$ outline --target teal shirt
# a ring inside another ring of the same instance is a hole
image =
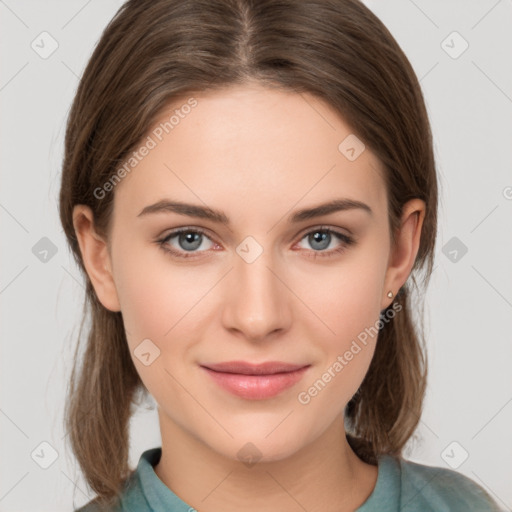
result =
[[[481,486],[467,477],[455,471],[445,468],[424,465],[386,455],[382,455],[378,460],[378,475],[375,487],[372,493],[355,512],[500,512],[498,506]],[[146,450],[141,456],[137,468],[125,485],[124,491],[121,497],[121,507],[110,512],[197,512],[194,508],[184,502],[159,479],[153,468],[160,461],[161,447]],[[100,512],[99,508],[93,504],[93,500],[75,512]]]

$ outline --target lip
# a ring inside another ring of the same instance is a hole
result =
[[[219,386],[235,395],[245,399],[260,400],[274,397],[299,382],[310,365],[297,365],[276,361],[272,361],[259,364],[254,364],[241,361],[232,361],[200,366]]]
[[[300,369],[308,365],[300,364],[293,364],[277,361],[270,361],[257,364],[241,361],[229,361],[215,364],[206,364],[202,366],[217,372],[242,374],[247,375],[267,375],[279,373],[290,372]]]

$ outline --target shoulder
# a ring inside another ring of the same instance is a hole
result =
[[[102,505],[97,497],[73,512],[133,512],[131,511],[144,512],[153,510],[148,501],[148,495],[152,495],[154,486],[159,484],[165,486],[154,474],[153,467],[158,461],[161,455],[161,447],[146,450],[141,455],[137,467],[129,472],[129,474],[124,480],[122,484],[122,489],[118,495],[116,501],[109,505]]]
[[[74,512],[122,512],[128,509],[133,510],[146,510],[145,502],[141,503],[140,502],[142,498],[138,477],[136,471],[132,471],[128,478],[127,477],[123,483],[123,488],[121,493],[108,505],[102,504],[99,500],[98,496],[79,508],[74,510]],[[144,505],[139,508],[132,509],[132,505]]]
[[[106,512],[105,508],[100,506],[100,505],[97,499],[93,499],[81,507],[77,509],[74,510],[74,512]],[[117,509],[110,507],[110,511],[114,512]]]
[[[401,503],[403,511],[451,511],[478,512],[482,511],[495,512],[500,511],[496,503],[483,487],[468,477],[456,471],[441,467],[424,465],[400,458],[397,462],[401,468]]]
[[[109,506],[101,505],[97,497],[87,503],[81,507],[75,510],[74,512],[119,512],[123,509],[118,505],[111,505]]]

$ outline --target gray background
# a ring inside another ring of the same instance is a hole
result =
[[[433,129],[441,189],[439,240],[431,286],[426,297],[426,320],[430,370],[425,408],[417,434],[408,445],[406,456],[418,463],[454,468],[484,486],[505,510],[512,510],[512,345],[511,341],[512,315],[512,68],[512,2],[508,0],[456,1],[396,0],[384,2],[369,0],[365,2],[391,31],[408,56],[422,84]],[[65,121],[80,75],[104,27],[122,3],[114,0],[64,1],[0,1],[1,52],[0,99],[2,109],[0,215],[2,231],[0,278],[1,323],[0,392],[0,511],[71,511],[74,495],[77,507],[91,498],[70,452],[66,450],[62,420],[64,393],[81,312],[83,283],[65,243],[57,212]],[[141,409],[133,419],[130,463],[135,466],[143,449],[161,445],[154,402]],[[44,59],[30,46],[34,40],[39,52],[51,50],[49,36],[38,36],[46,30],[59,46],[53,54]]]

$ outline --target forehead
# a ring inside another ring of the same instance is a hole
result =
[[[238,85],[219,90],[193,94],[174,101],[164,109],[141,144],[150,147],[115,188],[116,209],[135,216],[147,204],[169,197],[220,207],[227,201],[234,213],[240,215],[264,204],[275,212],[286,211],[299,202],[303,206],[341,197],[372,203],[374,209],[385,208],[386,194],[381,165],[368,148],[363,148],[344,120],[329,106],[315,96],[271,89],[258,85]]]

